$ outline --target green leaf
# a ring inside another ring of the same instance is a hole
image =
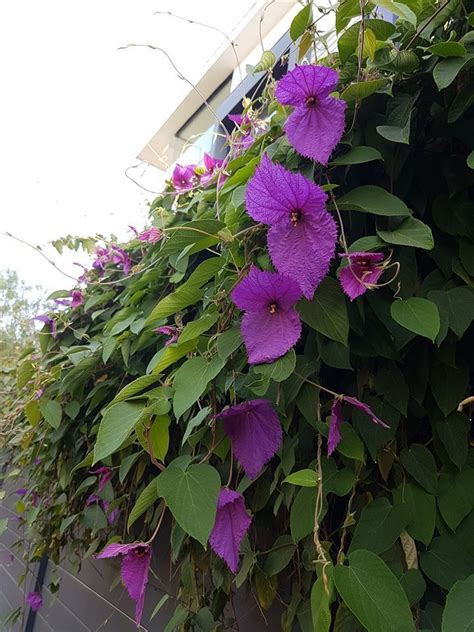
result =
[[[411,607],[420,601],[426,590],[426,583],[421,572],[417,569],[411,568],[400,578],[400,582],[406,594]]]
[[[466,467],[459,472],[444,472],[440,475],[438,505],[440,512],[447,525],[454,531],[465,517],[470,514],[474,506],[474,469],[470,467]]]
[[[347,26],[352,18],[360,16],[360,5],[358,0],[341,0],[336,7],[336,33],[338,33]]]
[[[407,598],[400,583],[382,560],[372,552],[363,550],[358,550],[349,555],[349,566],[343,566],[339,565],[334,568],[333,576],[336,587],[345,603],[361,623],[370,632],[415,632],[415,627]]]
[[[155,477],[142,491],[138,497],[129,515],[127,523],[127,528],[129,531],[131,527],[141,515],[142,515],[158,500],[159,496],[157,489],[157,481],[158,477]]]
[[[303,321],[312,328],[326,336],[343,344],[347,345],[349,329],[349,322],[346,304],[344,296],[337,281],[331,277],[327,277],[319,286],[316,291],[312,301],[303,300],[298,303],[298,310]]]
[[[439,42],[427,48],[427,51],[431,52],[434,55],[445,58],[450,57],[464,57],[467,53],[466,49],[462,43],[453,41],[446,41],[444,42]]]
[[[317,487],[317,481],[316,474],[315,470],[308,469],[304,469],[292,473],[281,482],[292,484],[297,486],[306,487]]]
[[[459,581],[452,587],[447,597],[445,609],[443,613],[442,624],[442,632],[474,632],[474,573],[466,579]]]
[[[397,506],[392,506],[388,499],[380,497],[374,500],[365,506],[357,523],[349,551],[351,552],[358,549],[364,549],[372,551],[375,553],[382,553],[388,550],[395,542],[398,539],[406,524],[406,517],[404,512]]]
[[[294,17],[290,26],[290,36],[292,41],[296,41],[306,30],[312,22],[312,7],[311,3],[309,3]]]
[[[457,581],[467,579],[474,571],[474,559],[453,537],[445,535],[434,539],[428,551],[421,553],[420,558],[421,568],[424,573],[431,581],[445,589],[449,590]]]
[[[468,455],[469,443],[469,434],[470,426],[469,421],[463,413],[457,412],[452,412],[446,419],[440,420],[435,423],[435,428],[444,449],[448,455],[449,459],[460,469],[464,466]]]
[[[332,576],[333,566],[324,566],[325,578],[319,577],[313,585],[311,592],[311,608],[313,627],[313,632],[329,632],[332,620],[330,606],[334,599],[334,592]]]
[[[193,350],[197,343],[197,339],[187,341],[181,344],[171,345],[159,351],[150,362],[147,368],[155,376],[160,373]]]
[[[341,64],[344,64],[356,50],[358,46],[359,40],[360,20],[347,29],[338,39],[338,47]],[[395,26],[390,22],[380,19],[365,19],[364,23],[365,28],[369,28],[375,34],[377,41],[384,42],[395,32]],[[354,15],[360,15],[360,6],[359,9]]]
[[[0,520],[0,536],[2,536],[5,532],[7,528],[8,524],[8,520],[7,518],[3,518],[1,519]]]
[[[200,426],[202,422],[207,418],[205,417],[211,416],[212,412],[212,407],[208,406],[199,411],[194,417],[190,419],[187,423],[186,429],[182,439],[181,445],[185,445],[184,444],[196,428]]]
[[[459,73],[460,71],[469,67],[474,63],[474,55],[470,55],[463,57],[450,57],[439,62],[434,69],[433,76],[439,90],[442,90],[446,88],[452,83]]]
[[[388,79],[375,79],[359,82],[355,82],[349,85],[341,94],[342,99],[348,102],[359,101],[370,96],[388,84]]]
[[[403,221],[396,229],[391,231],[381,230],[377,230],[377,235],[387,243],[408,246],[430,250],[434,247],[434,240],[430,227],[419,220],[410,217]]]
[[[22,389],[34,375],[35,371],[33,364],[29,361],[25,361],[18,366],[17,371],[17,388]]]
[[[438,406],[446,418],[457,407],[458,403],[464,399],[468,387],[469,379],[469,373],[467,368],[457,368],[443,364],[432,366],[429,383],[432,392]]]
[[[400,455],[400,460],[403,466],[415,480],[425,489],[430,493],[436,494],[438,484],[436,463],[432,454],[426,447],[420,444],[412,444],[409,449],[404,449]]]
[[[35,427],[39,422],[41,418],[41,412],[37,401],[28,401],[25,406],[25,414],[31,426]]]
[[[189,465],[186,471],[178,467],[170,466],[158,476],[157,487],[159,495],[163,497],[165,501],[177,522],[184,531],[200,542],[206,550],[207,542],[215,520],[217,501],[221,483],[219,474],[214,468],[207,464]]]
[[[385,9],[390,12],[398,16],[402,19],[408,22],[413,26],[416,27],[417,23],[417,18],[415,13],[411,10],[407,4],[401,2],[397,2],[393,0],[377,0],[377,4]]]
[[[435,528],[436,514],[436,500],[434,495],[430,494],[414,483],[404,483],[397,488],[393,490],[394,504],[401,507],[404,512],[407,519],[406,530],[412,538],[419,541],[428,546],[432,539]]]
[[[271,577],[281,572],[288,564],[292,558],[296,550],[296,547],[292,539],[289,535],[283,535],[278,537],[274,544],[265,561],[263,570],[267,576]]]
[[[243,343],[242,337],[240,333],[240,329],[238,327],[234,327],[219,335],[217,339],[217,352],[219,356],[222,360],[226,360],[230,355],[240,347]]]
[[[313,531],[316,499],[316,488],[302,487],[298,492],[291,506],[290,515],[290,530],[293,540],[297,543]]]
[[[225,223],[214,219],[204,219],[187,222],[182,227],[178,226],[169,227],[168,230],[169,237],[162,247],[160,253],[163,257],[177,253],[181,253],[191,246],[187,253],[189,255],[209,247],[221,241],[218,233],[226,227]]]
[[[206,314],[197,320],[193,321],[187,323],[179,337],[178,344],[181,344],[190,340],[193,340],[208,330],[216,323],[219,318],[219,313],[213,313],[211,314]]]
[[[382,156],[378,150],[372,147],[366,146],[355,146],[347,152],[336,157],[336,158],[330,162],[335,165],[352,165],[365,163],[377,160],[383,160]]]
[[[267,364],[259,364],[253,366],[253,370],[257,373],[269,379],[272,379],[276,382],[281,382],[285,380],[294,372],[296,364],[296,355],[294,349],[292,349],[283,356],[274,362]]]
[[[371,185],[364,185],[351,190],[351,191],[338,200],[338,205],[341,210],[352,210],[384,216],[408,216],[412,213],[403,201],[380,187]]]
[[[417,334],[428,338],[434,342],[439,331],[440,327],[440,319],[437,306],[432,302],[418,297],[414,297],[406,300],[397,300],[392,303],[391,308],[391,316],[401,326]]]
[[[55,400],[50,400],[42,397],[39,401],[39,407],[42,415],[47,422],[55,429],[59,428],[61,423],[62,415],[62,409],[60,404]]]
[[[120,390],[116,397],[112,400],[111,404],[126,400],[152,385],[158,381],[158,377],[155,375],[146,375],[138,378],[130,383]]]
[[[106,528],[108,523],[104,511],[100,508],[99,504],[94,504],[85,508],[80,518],[80,522],[85,528],[95,530],[93,531],[98,531]]]
[[[175,393],[173,399],[173,409],[176,417],[178,418],[194,404],[204,392],[209,382],[214,379],[224,366],[224,362],[216,355],[209,363],[203,357],[199,356],[187,360],[178,370],[175,376],[174,383]]]
[[[187,281],[174,292],[166,296],[157,304],[148,317],[146,321],[146,325],[150,325],[179,311],[197,302],[203,296],[204,292],[201,288],[206,283],[220,270],[224,263],[224,259],[220,257],[213,257],[202,262],[192,273]]]
[[[120,402],[107,409],[101,421],[98,432],[96,443],[94,447],[94,464],[112,454],[119,449],[132,431],[143,412],[144,408],[143,404],[124,402]]]
[[[257,65],[253,67],[252,74],[255,74],[261,72],[270,70],[276,62],[275,54],[271,51],[264,51]]]
[[[471,169],[474,169],[474,151],[471,151],[467,157],[466,162],[467,166]]]

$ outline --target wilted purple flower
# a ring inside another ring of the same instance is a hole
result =
[[[135,237],[138,237],[139,235],[139,234],[136,228],[132,225],[128,225],[128,226],[133,233],[134,233]]]
[[[299,285],[290,278],[283,275],[265,271],[260,271],[256,267],[252,267],[249,274],[232,291],[231,297],[238,308],[246,312],[241,322],[241,331],[248,354],[249,364],[267,363],[272,362],[286,353],[299,339],[301,332],[301,322],[299,316],[294,307],[295,303],[301,298],[301,291]]]
[[[82,294],[81,290],[75,289],[77,290],[73,290],[70,292],[71,298],[71,308],[74,309],[78,308],[80,306],[84,303],[84,298]]]
[[[70,305],[70,299],[66,298],[65,299],[55,298],[54,301],[56,304],[69,307]]]
[[[91,474],[98,476],[98,491],[101,492],[105,487],[112,476],[112,470],[106,466],[102,466],[90,471]]]
[[[44,315],[39,315],[33,318],[33,320],[37,320],[41,322],[45,325],[49,327],[50,331],[50,333],[54,339],[57,336],[56,321],[52,318],[47,315],[48,314],[42,314]]]
[[[102,500],[101,503],[102,508],[105,514],[106,514],[107,520],[109,524],[110,525],[114,524],[119,514],[119,511],[117,507],[109,512],[110,502],[106,500]]]
[[[35,457],[34,461],[33,459],[33,464],[36,465],[42,464],[41,463],[42,461],[40,457]]]
[[[268,156],[264,156],[254,175],[249,182],[246,191],[246,207],[249,214],[253,219],[271,226],[268,235],[268,246],[272,261],[278,272],[291,278],[298,283],[305,297],[311,299],[316,288],[328,272],[330,261],[334,253],[337,236],[337,229],[335,221],[325,209],[326,194],[321,188],[298,173],[292,173],[281,166],[272,162]]]
[[[114,557],[122,555],[121,578],[130,596],[135,602],[136,606],[135,613],[135,620],[138,627],[141,621],[144,605],[145,593],[148,577],[152,553],[151,545],[141,542],[128,544],[111,544],[95,557],[99,559]]]
[[[95,504],[100,502],[100,498],[97,494],[93,493],[91,494],[89,494],[86,499],[86,506],[91,506],[89,505]]]
[[[40,496],[37,491],[33,491],[31,494],[31,503],[33,507],[37,507],[38,503],[39,505]]]
[[[30,607],[33,612],[37,611],[42,607],[43,603],[42,597],[40,593],[38,592],[30,592],[27,596],[26,600]]]
[[[353,397],[342,395],[334,399],[332,406],[329,426],[328,443],[328,455],[331,455],[341,440],[340,427],[343,421],[343,417],[342,413],[343,409],[343,402],[346,402],[360,410],[370,417],[372,422],[385,428],[389,428],[390,427],[377,417],[370,407],[366,404]]]
[[[329,96],[336,88],[339,77],[337,71],[324,66],[305,65],[299,66],[289,72],[278,82],[275,94],[278,101],[283,105],[294,106],[294,110],[286,122],[285,129],[289,142],[299,153],[326,166],[330,155],[341,138],[344,130],[346,102]]]
[[[85,283],[88,281],[88,277],[89,271],[83,264],[76,262],[72,263],[77,266],[82,268],[83,272],[77,279],[77,281],[81,283]]]
[[[234,115],[230,115],[227,117],[240,128],[238,135],[233,137],[232,144],[233,154],[237,156],[243,153],[252,146],[256,139],[268,130],[268,124],[264,121],[257,118],[253,115],[248,113],[244,115],[238,114]]]
[[[32,398],[32,400],[34,400],[35,401],[40,399],[44,393],[44,387],[42,387],[35,391],[35,392]]]
[[[209,184],[223,166],[223,160],[217,159],[207,153],[204,153],[203,160],[204,166],[204,170],[200,178],[200,183],[205,187]],[[218,179],[218,184],[221,186],[228,176],[222,172]]]
[[[209,538],[209,543],[212,549],[219,557],[225,561],[231,571],[235,573],[238,568],[240,544],[251,523],[251,519],[246,510],[243,496],[237,492],[224,487],[219,494],[216,517],[214,526]]]
[[[365,293],[369,289],[373,289],[384,271],[384,266],[380,265],[384,258],[383,253],[356,252],[342,255],[342,257],[347,257],[348,261],[348,265],[340,270],[339,275],[340,282],[343,290],[349,297],[351,301]]]
[[[150,227],[150,228],[145,230],[140,233],[137,237],[140,241],[154,244],[161,240],[163,236],[162,232],[158,228],[154,227]]]
[[[264,466],[275,454],[282,444],[282,431],[279,418],[270,401],[263,399],[253,399],[230,407],[218,414],[215,418],[223,421],[224,431],[230,439],[233,451],[237,459],[250,479],[254,479],[260,473]]]
[[[174,326],[170,326],[166,325],[167,326],[162,326],[154,329],[153,331],[169,337],[169,339],[165,342],[165,346],[168,346],[177,341],[179,336],[179,332],[178,328]]]
[[[197,185],[197,177],[195,172],[196,168],[196,165],[181,166],[177,164],[173,171],[171,180],[174,187],[177,192],[185,192],[190,190]]]

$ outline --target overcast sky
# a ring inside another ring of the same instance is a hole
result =
[[[198,80],[212,55],[226,41],[219,33],[153,13],[167,10],[217,26],[230,34],[238,21],[255,4],[263,4],[262,0],[199,0],[83,0],[79,3],[66,0],[17,0],[3,4],[0,29],[1,83],[2,91],[0,125],[0,233],[7,231],[39,246],[63,235],[116,234],[121,238],[126,237],[128,223],[142,228],[146,221],[147,211],[146,202],[154,197],[143,192],[124,176],[125,169],[136,162],[134,158],[189,90],[159,53],[144,49],[117,50],[128,43],[150,43],[165,48],[182,71],[193,81]],[[0,269],[13,268],[29,284],[42,284],[47,291],[70,286],[72,282],[61,275],[29,248],[0,235]],[[56,257],[58,265],[75,274],[78,270],[70,265],[78,256]],[[157,171],[156,187],[161,185]]]

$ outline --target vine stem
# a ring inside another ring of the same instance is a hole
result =
[[[149,540],[144,543],[144,544],[149,545],[153,542],[157,535],[161,526],[166,510],[166,505],[164,505],[156,527],[152,535]]]
[[[337,215],[341,231],[341,241],[345,254],[347,255],[349,254],[346,237],[342,218],[339,207],[338,207],[336,199],[331,189],[329,193]],[[330,184],[328,177],[327,179],[328,184]]]
[[[438,8],[433,14],[415,33],[405,48],[407,49],[411,47],[411,46],[421,34],[424,30],[450,2],[450,0],[446,0],[443,4],[438,7]]]
[[[360,473],[361,465],[359,465],[356,472],[356,479],[352,488],[352,491],[348,502],[346,514],[343,525],[343,530],[341,536],[340,547],[337,556],[337,563],[340,564],[343,562],[342,557],[344,553],[345,541],[347,536],[348,524],[347,524],[351,516],[352,503],[355,497],[358,477]]]
[[[295,373],[295,375],[307,383],[308,383],[320,389],[321,390],[326,392],[337,398],[343,397],[342,396],[342,395],[336,392],[308,379],[297,373]]]

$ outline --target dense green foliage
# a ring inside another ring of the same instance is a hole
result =
[[[474,452],[470,449],[468,407],[458,412],[458,403],[469,395],[474,309],[474,118],[471,67],[474,50],[470,3],[417,0],[378,3],[400,16],[395,25],[374,16],[368,3],[361,21],[359,1],[347,0],[337,8],[338,52],[317,61],[340,69],[340,93],[348,102],[346,133],[327,169],[297,156],[281,130],[288,114],[274,99],[274,80],[268,71],[263,96],[251,106],[262,117],[271,115],[268,129],[247,152],[225,166],[231,176],[219,191],[213,186],[176,197],[171,187],[150,206],[150,218],[167,237],[154,245],[133,241],[122,245],[135,264],[129,276],[110,264],[102,278],[89,276],[84,305],[59,315],[57,339],[42,330],[41,357],[24,359],[17,372],[35,375],[33,388],[46,387],[42,399],[29,401],[8,438],[13,468],[29,469],[32,488],[45,500],[33,508],[26,497],[21,509],[35,543],[34,557],[45,551],[57,562],[65,555],[79,563],[112,539],[149,539],[166,502],[172,516],[170,556],[181,571],[177,609],[169,630],[234,630],[232,611],[224,607],[237,587],[250,592],[262,609],[283,603],[281,630],[399,632],[418,630],[452,632],[471,629],[474,567]],[[289,169],[298,170],[331,192],[330,211],[340,210],[349,250],[383,250],[401,265],[393,282],[349,303],[337,283],[337,259],[312,300],[298,304],[305,330],[295,349],[273,364],[249,367],[238,327],[241,315],[229,299],[230,290],[253,262],[270,270],[263,226],[254,225],[244,208],[244,189],[264,151]],[[228,442],[213,415],[229,403],[263,396],[275,402],[284,430],[283,447],[256,481],[249,481],[231,460]],[[243,493],[254,520],[242,548],[243,558],[236,578],[205,546],[213,523],[218,485],[231,479],[233,488]],[[327,421],[331,400],[317,385],[362,398],[391,427],[387,430],[371,424],[361,412],[346,406],[341,442],[332,458],[326,458]],[[99,495],[120,511],[118,522],[110,527],[100,504],[86,505],[87,495],[97,492],[97,477],[88,473],[94,464],[111,466],[114,475]],[[292,24],[292,37],[306,51],[316,28],[308,8]],[[166,324],[177,326],[180,338],[168,347],[154,328]],[[176,498],[176,490],[184,481],[187,496]]]

